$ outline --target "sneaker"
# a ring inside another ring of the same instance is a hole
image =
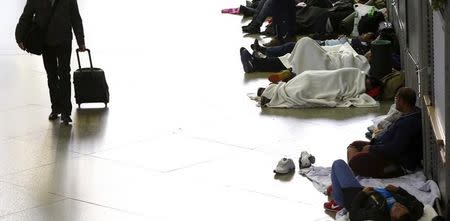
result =
[[[310,167],[311,165],[315,163],[315,157],[307,152],[306,151],[302,151],[299,160],[299,166],[301,169]]]
[[[246,26],[242,26],[242,31],[246,33],[253,34],[258,34],[260,33],[260,29],[261,25],[256,23],[256,22],[251,21],[253,22],[251,22],[247,25]]]
[[[275,83],[275,84],[280,82],[281,81],[285,81],[289,79],[292,79],[295,75],[288,70],[284,70],[282,71],[277,73],[271,74],[268,78],[270,82]]]
[[[331,201],[324,203],[324,209],[328,211],[337,212],[343,209],[343,207],[337,204],[337,202],[335,200],[331,200]]]
[[[249,73],[254,72],[253,62],[253,58],[249,51],[243,47],[240,48],[240,54],[241,60],[243,67],[243,68],[246,73]]]
[[[295,170],[295,165],[292,159],[284,158],[282,158],[278,163],[274,171],[274,173],[281,174],[286,174],[291,172]]]

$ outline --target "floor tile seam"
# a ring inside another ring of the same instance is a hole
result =
[[[285,197],[281,197],[277,195],[272,194],[259,191],[251,190],[252,189],[243,188],[233,185],[225,185],[229,188],[234,189],[241,191],[262,195],[266,197],[279,199],[280,200],[292,202],[314,207],[314,205],[308,203],[302,202],[304,201],[293,200]]]
[[[40,104],[35,104],[31,103],[31,104],[20,105],[11,107],[10,108],[0,109],[0,112],[5,112],[17,110],[28,106],[33,106],[40,107],[44,109],[49,109],[44,106]]]
[[[33,207],[28,208],[18,211],[10,213],[4,214],[6,215],[1,215],[0,218],[5,218],[9,216],[17,215],[18,214],[29,210],[36,209],[42,207],[50,206],[54,204],[56,204],[64,201],[68,199],[69,198],[62,198],[64,199],[56,200],[47,204],[38,205]]]
[[[32,187],[23,186],[18,184],[7,181],[4,181],[0,180],[0,183],[4,183],[17,187],[25,189],[31,192],[34,192]],[[59,197],[67,198],[69,197],[63,196],[61,194],[57,194],[50,192],[47,191],[46,193],[50,195],[56,196]],[[62,198],[61,200],[63,200]],[[59,199],[58,201],[60,201]]]
[[[53,163],[49,163],[34,167],[14,172],[2,174],[0,174],[0,182],[2,182],[2,180],[6,177],[11,176],[22,173],[32,170],[38,169],[44,167],[57,163],[55,162],[51,162]]]
[[[86,156],[90,157],[106,161],[119,164],[125,168],[130,169],[139,169],[154,173],[160,173],[158,174],[150,174],[153,176],[158,176],[165,172],[164,171],[160,171],[158,170],[145,167],[141,166],[137,166],[136,164],[129,163],[119,160],[111,159],[98,156],[94,155],[88,155]]]
[[[107,145],[103,148],[97,151],[93,151],[88,153],[84,153],[76,151],[73,152],[90,156],[94,156],[97,154],[113,150],[128,148],[124,145],[134,144],[138,144],[143,143],[149,140],[153,140],[152,139],[140,138],[138,140],[134,140],[130,142],[126,142],[112,145]],[[73,146],[70,147],[77,148],[77,145],[75,145]],[[155,139],[159,139],[157,138],[152,138]]]
[[[255,148],[242,146],[225,142],[213,139],[209,139],[204,137],[194,136],[189,136],[194,139],[201,140],[213,143],[229,146],[231,146],[238,149],[251,150],[257,149]]]
[[[134,212],[129,211],[124,209],[117,208],[93,202],[80,199],[72,197],[66,197],[65,201],[66,200],[72,200],[74,201],[83,203],[104,208],[113,210],[125,213],[130,215],[137,216],[143,218],[148,218],[144,215],[146,214],[141,214]],[[56,194],[54,195],[58,195],[60,194]]]

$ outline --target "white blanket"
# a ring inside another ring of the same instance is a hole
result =
[[[430,180],[426,180],[426,178],[422,171],[415,172],[417,173],[410,174],[396,178],[385,179],[381,179],[357,177],[362,186],[380,187],[384,187],[389,184],[402,187],[404,189],[409,193],[414,196],[425,205],[433,205],[434,201],[438,198],[440,198],[440,193],[439,189],[437,185],[434,181]],[[325,194],[327,187],[331,185],[331,180],[330,176],[331,172],[331,167],[318,167],[312,166],[309,168],[303,169],[299,171],[300,174],[308,178],[313,184],[316,189]]]
[[[357,54],[357,52],[347,43],[341,45],[331,46],[321,46],[314,40],[308,37],[305,37],[298,40],[291,54],[288,54],[279,58],[283,65],[288,68],[292,68],[293,73],[299,74],[308,70],[333,70],[346,67],[352,67],[357,68],[367,73],[369,72],[370,66],[368,61],[365,56]]]
[[[344,68],[336,70],[328,70],[305,71],[292,79],[286,83],[284,82],[269,85],[261,95],[272,100],[266,105],[269,107],[300,108],[298,107],[347,107],[351,106],[362,107],[371,107],[378,106],[378,102],[365,93],[365,73],[356,68]]]

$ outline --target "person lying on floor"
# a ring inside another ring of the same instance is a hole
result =
[[[259,58],[252,55],[244,48],[240,49],[241,60],[245,73],[256,72],[276,72],[291,68],[292,68],[292,72],[297,74],[307,70],[333,70],[346,67],[352,67],[361,69],[367,73],[370,67],[369,63],[366,57],[360,55],[347,43],[341,45],[331,46],[321,46],[314,40],[308,37],[304,37],[297,41],[291,53],[278,57],[273,57]]]
[[[331,195],[333,200],[324,204],[324,209],[331,211],[338,211],[344,207],[349,213],[349,220],[354,221],[372,220],[375,221],[416,221],[422,217],[424,205],[412,195],[402,188],[391,185],[388,185],[384,188],[363,187],[355,177],[350,168],[343,160],[337,160],[332,163],[331,176],[332,186]]]
[[[281,82],[277,84],[271,84],[266,88],[259,88],[257,95],[261,97],[260,102],[261,107],[297,108],[316,107],[347,107],[351,106],[364,107],[373,107],[378,105],[374,98],[381,92],[380,87],[380,82],[377,80],[368,76],[362,70],[355,68],[343,68],[335,70],[315,70],[305,71],[287,82]]]
[[[356,175],[378,178],[388,178],[401,176],[414,171],[421,167],[422,153],[422,129],[421,112],[419,108],[415,106],[416,100],[416,94],[414,90],[410,88],[404,87],[399,89],[395,98],[396,109],[403,114],[377,139],[372,139],[371,142],[361,141],[356,141],[349,145],[347,149],[347,159],[350,166]]]

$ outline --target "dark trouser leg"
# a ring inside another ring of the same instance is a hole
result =
[[[70,42],[57,46],[46,46],[43,56],[44,64],[47,74],[48,79],[48,83],[52,105],[52,110],[57,111],[70,116],[72,111],[71,96],[70,66],[71,50],[71,42]]]
[[[333,163],[331,171],[332,191],[332,195],[334,199],[340,206],[344,206],[349,204],[348,202],[344,203],[344,198],[343,189],[348,188],[363,188],[360,184],[356,179],[353,173],[350,168],[345,161],[341,160],[337,160],[333,162]]]
[[[255,71],[266,72],[276,72],[281,71],[287,69],[278,58],[272,57],[263,58],[259,58],[255,57],[253,61],[253,63]]]
[[[50,47],[46,46],[42,55],[43,59],[44,66],[47,74],[47,79],[49,90],[51,105],[52,112],[57,113],[61,112],[60,94],[59,81],[57,67],[56,48],[54,47]]]
[[[273,0],[273,21],[275,25],[277,38],[282,39],[292,37],[296,35],[296,7],[295,0]]]
[[[252,21],[258,24],[262,25],[262,24],[268,17],[272,15],[273,0],[262,0],[258,6],[258,7],[256,10],[257,12]]]
[[[282,45],[273,47],[268,47],[266,48],[266,52],[265,54],[270,57],[280,57],[287,54],[292,52],[295,46],[296,42],[289,42]]]

